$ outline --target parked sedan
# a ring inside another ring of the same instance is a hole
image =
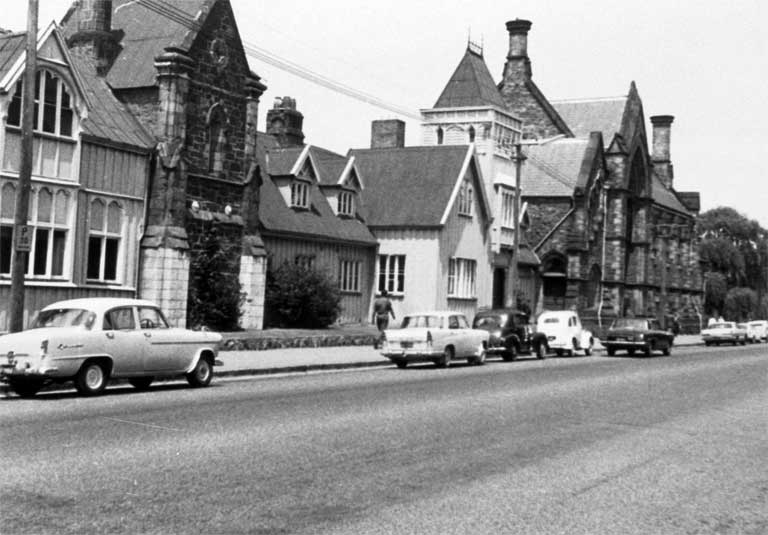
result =
[[[437,311],[433,312],[421,312],[405,316],[399,329],[385,330],[381,353],[400,368],[405,368],[408,363],[430,361],[439,367],[447,367],[455,359],[465,359],[471,363],[480,365],[485,362],[489,336],[488,331],[470,328],[466,318],[463,314],[451,311]]]
[[[490,335],[487,353],[491,355],[499,355],[506,361],[515,360],[519,354],[535,354],[540,360],[546,357],[547,341],[546,336],[542,333],[534,332],[530,323],[529,315],[525,312],[518,310],[506,309],[487,309],[478,311],[473,321],[473,328],[488,331]]]
[[[591,355],[594,342],[592,334],[589,330],[584,328],[577,313],[569,310],[562,310],[558,311],[548,311],[540,314],[537,321],[536,331],[545,335],[548,349],[553,349],[559,357],[565,353],[569,356],[575,355],[576,351],[583,350],[585,355]]]
[[[705,345],[719,345],[722,343],[740,344],[744,345],[746,342],[747,334],[745,329],[740,327],[734,322],[717,322],[700,332]]]
[[[751,335],[755,342],[768,341],[768,321],[764,320],[755,320],[751,321],[747,324],[748,336]]]
[[[95,395],[101,393],[111,379],[125,378],[137,389],[147,389],[155,378],[184,376],[192,386],[207,386],[212,379],[213,366],[221,364],[217,359],[221,335],[216,333],[190,330],[170,327],[159,307],[150,301],[114,298],[90,298],[58,302],[44,308],[30,329],[0,337],[0,375],[21,397],[32,397],[47,383],[71,381],[82,395]]]
[[[609,356],[613,356],[617,350],[626,350],[631,356],[637,351],[642,351],[646,356],[650,356],[652,352],[660,350],[666,356],[670,355],[674,339],[674,335],[671,331],[663,330],[655,318],[617,318],[608,330],[603,344]]]

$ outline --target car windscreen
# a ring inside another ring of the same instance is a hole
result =
[[[725,322],[727,323],[717,323],[713,324],[710,328],[717,329],[731,329],[735,327],[734,323],[729,323]]]
[[[94,323],[96,315],[91,311],[84,309],[52,309],[42,311],[39,315],[31,328],[38,328],[79,327],[90,330]]]
[[[506,324],[507,320],[507,314],[500,314],[498,315],[491,315],[475,316],[473,323],[473,328],[498,328],[501,326]]]
[[[415,316],[406,316],[401,324],[401,328],[441,328],[441,317],[433,315],[417,315]]]
[[[630,318],[618,318],[613,322],[612,328],[621,329],[625,329],[640,330],[648,328],[648,324],[646,320],[642,319]]]

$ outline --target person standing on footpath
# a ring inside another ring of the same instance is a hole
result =
[[[395,316],[390,299],[388,297],[388,293],[386,289],[384,289],[379,297],[374,300],[373,307],[373,314],[372,321],[376,326],[379,332],[379,336],[374,345],[374,349],[378,349],[384,337],[384,330],[388,328],[389,321],[389,317],[391,314],[392,320],[396,319]]]

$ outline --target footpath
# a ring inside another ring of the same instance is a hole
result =
[[[377,334],[374,327],[357,326],[320,331],[297,331],[271,330],[234,333],[223,333],[224,338],[218,359],[224,364],[215,368],[215,375],[220,376],[257,375],[310,372],[372,367],[393,365],[372,346]],[[674,347],[698,345],[702,344],[700,335],[678,335],[675,339]],[[598,356],[607,354],[597,339],[595,349]]]

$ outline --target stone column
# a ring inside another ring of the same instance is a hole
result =
[[[189,57],[175,49],[168,49],[155,60],[159,89],[158,114],[155,135],[159,142],[157,149],[156,164],[148,198],[148,213],[145,232],[141,244],[139,296],[157,302],[166,313],[171,324],[182,327],[186,327],[190,257],[186,228],[186,196],[187,172],[184,157],[184,144],[186,136],[186,112],[189,82],[188,75],[194,65]]]
[[[247,175],[243,195],[243,216],[245,225],[239,279],[243,291],[246,295],[241,308],[241,327],[245,329],[263,329],[265,291],[266,283],[266,252],[259,233],[259,224],[258,211],[260,198],[259,193],[262,182],[262,171],[258,165],[256,152],[257,123],[259,98],[267,88],[256,75],[252,73],[246,81],[247,98],[246,111],[247,115],[244,154]]]

